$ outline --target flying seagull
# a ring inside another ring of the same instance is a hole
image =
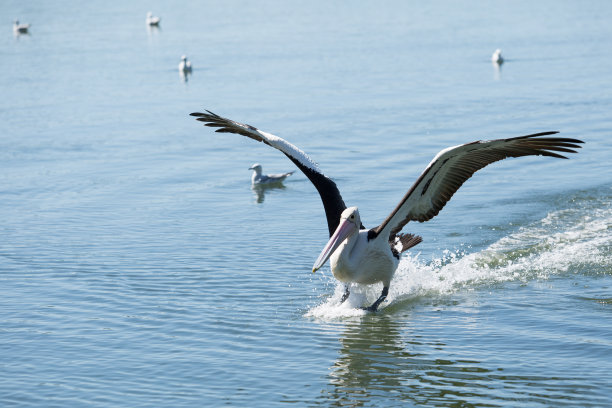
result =
[[[251,180],[253,185],[261,184],[259,185],[279,183],[286,179],[286,178],[294,173],[294,171],[278,174],[262,174],[262,166],[258,163],[252,165],[249,169],[254,171]]]
[[[387,297],[391,280],[399,264],[400,254],[421,242],[421,237],[400,232],[409,221],[427,221],[435,217],[465,181],[480,169],[492,163],[506,158],[533,155],[568,158],[556,152],[577,153],[574,149],[580,148],[581,140],[552,136],[559,132],[552,131],[505,139],[473,142],[444,149],[435,156],[394,209],[380,225],[367,230],[362,224],[357,207],[346,206],[335,183],[321,171],[308,155],[294,145],[281,138],[248,125],[231,120],[207,111],[190,113],[207,126],[219,128],[215,132],[240,134],[271,146],[281,151],[306,175],[320,194],[326,215],[330,239],[313,265],[313,272],[320,269],[329,258],[334,277],[346,285],[340,304],[350,296],[349,283],[370,284],[382,282],[383,288],[381,295],[367,310],[376,311],[378,307]]]

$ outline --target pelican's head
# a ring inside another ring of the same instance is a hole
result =
[[[256,174],[260,175],[262,171],[262,166],[258,163],[254,164],[248,169],[251,170],[252,170],[256,172]]]
[[[342,212],[339,225],[322,251],[313,266],[312,273],[321,268],[339,246],[349,237],[356,232],[358,232],[361,224],[359,212],[357,207],[349,207]]]
[[[181,59],[182,61],[186,61],[187,59],[186,55],[182,55]]]

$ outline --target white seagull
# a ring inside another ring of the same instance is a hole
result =
[[[491,58],[491,61],[496,64],[501,65],[504,61],[504,60],[501,54],[501,50],[500,49],[496,49],[493,54]]]
[[[146,20],[146,24],[150,26],[159,26],[161,19],[160,17],[154,16],[153,16],[152,12],[149,11],[147,14]]]
[[[510,157],[537,155],[566,158],[557,152],[576,153],[575,149],[583,142],[579,140],[554,136],[558,132],[552,131],[505,139],[473,142],[444,149],[437,154],[421,174],[399,203],[381,224],[368,230],[362,224],[357,206],[347,208],[335,183],[321,172],[316,164],[299,148],[281,138],[248,125],[231,120],[206,111],[208,113],[190,113],[207,126],[220,128],[216,132],[236,133],[264,143],[281,151],[308,177],[320,194],[326,215],[330,239],[313,265],[312,272],[319,270],[329,258],[334,277],[345,284],[345,291],[341,303],[349,297],[349,283],[370,284],[382,282],[383,288],[381,295],[367,310],[375,312],[388,294],[390,283],[399,263],[400,254],[421,242],[421,237],[399,233],[409,221],[425,222],[436,216],[462,184],[478,170],[494,162]]]
[[[251,166],[248,170],[253,170],[253,174],[251,180],[253,185],[259,185],[279,183],[286,179],[286,178],[294,173],[294,171],[289,172],[285,173],[275,174],[268,174],[266,175],[262,174],[262,166],[258,163]]]
[[[179,64],[178,68],[180,72],[185,73],[190,73],[192,70],[191,62],[187,60],[187,58],[184,54],[181,58],[181,62]]]
[[[30,24],[20,24],[18,20],[15,20],[13,26],[13,30],[15,34],[27,34],[29,30],[30,26]]]

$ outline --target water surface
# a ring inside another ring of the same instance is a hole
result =
[[[608,406],[612,404],[612,201],[610,56],[612,7],[606,2],[450,2],[419,4],[241,2],[192,4],[90,2],[85,4],[7,1],[0,5],[6,28],[0,39],[0,286],[0,400],[3,406],[487,406]],[[439,149],[475,140],[508,137],[555,129],[587,143],[570,161],[537,157],[510,160],[490,166],[470,179],[432,222],[406,226],[425,241],[403,257],[388,299],[378,313],[366,314],[357,307],[376,299],[381,286],[355,288],[347,304],[337,305],[342,292],[327,267],[313,275],[310,268],[328,238],[322,207],[313,186],[298,171],[278,189],[251,191],[249,166],[258,161],[270,173],[294,170],[293,164],[277,151],[237,135],[218,135],[187,115],[204,108],[283,136],[309,153],[338,184],[347,205],[358,205],[366,227],[380,224]],[[30,35],[13,37],[9,23],[14,18],[32,25]],[[183,53],[193,62],[193,74],[183,79],[176,69]],[[144,22],[148,10],[162,17],[161,29],[146,29]],[[499,47],[507,60],[500,69],[490,64],[490,54]]]

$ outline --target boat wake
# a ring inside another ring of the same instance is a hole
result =
[[[441,257],[428,261],[421,258],[420,254],[403,256],[390,288],[390,293],[380,310],[408,301],[424,297],[445,296],[461,290],[472,290],[509,281],[526,282],[537,279],[547,279],[552,275],[574,274],[595,275],[612,274],[612,197],[594,198],[577,199],[571,204],[577,204],[572,208],[553,211],[539,221],[525,226],[495,242],[485,249],[475,253],[444,251]],[[333,319],[364,315],[369,313],[359,308],[373,302],[379,295],[382,288],[380,284],[367,287],[352,285],[350,298],[343,304],[339,304],[344,285],[338,284],[333,295],[320,304],[307,311],[304,316],[325,319]]]

